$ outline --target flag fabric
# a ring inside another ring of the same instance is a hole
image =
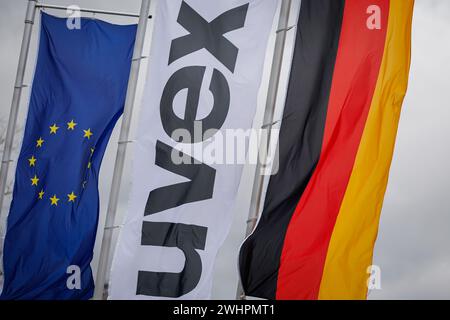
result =
[[[16,171],[13,198],[7,224],[7,230],[4,247],[4,285],[1,299],[87,299],[92,296],[94,284],[90,264],[92,259],[99,212],[98,177],[103,155],[113,128],[123,109],[137,25],[119,26],[92,19],[81,19],[80,29],[68,29],[66,19],[54,17],[43,13],[41,17],[40,44],[24,137]]]
[[[280,164],[278,173],[270,178],[262,214],[254,231],[243,243],[239,258],[242,283],[247,295],[272,299],[366,299],[367,293],[368,268],[371,264],[383,199],[386,188],[402,103],[407,87],[410,61],[411,24],[414,0],[302,0],[292,69],[279,141]]]
[[[233,208],[242,171],[242,164],[216,162],[202,156],[213,141],[218,141],[230,131],[250,129],[257,105],[257,96],[262,76],[267,44],[278,0],[234,0],[214,1],[188,0],[159,1],[155,14],[155,23],[150,63],[137,136],[134,146],[132,188],[128,208],[112,264],[110,294],[110,299],[208,299],[211,293],[214,260],[219,249],[226,237],[232,222]],[[190,135],[182,140],[176,135],[179,130]]]

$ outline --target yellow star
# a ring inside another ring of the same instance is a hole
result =
[[[58,201],[61,200],[55,196],[57,195],[54,195],[54,196],[50,198],[51,203],[52,207],[53,205],[57,206],[58,205]]]
[[[72,193],[67,195],[68,197],[68,201],[71,202],[75,202],[75,200],[77,197],[74,193],[73,191]]]
[[[67,123],[68,128],[66,129],[70,130],[74,130],[76,125],[78,124],[73,121],[75,120],[71,120],[71,121]]]
[[[35,159],[34,154],[29,160],[28,158],[30,168],[31,166],[35,166],[36,162],[36,157]]]
[[[55,125],[57,124],[52,124],[54,125],[49,127],[50,129],[50,134],[56,134],[58,129],[60,128]]]
[[[88,162],[88,164],[87,168],[90,169],[91,167],[91,162]]]
[[[43,190],[41,190],[38,195],[40,196],[38,197],[41,201],[42,200],[45,193]]]
[[[95,148],[93,147],[89,150],[91,150],[91,154],[92,156],[95,150]]]
[[[44,142],[44,141],[41,137],[36,141],[37,143],[36,147],[40,147],[38,148],[42,147],[42,146]]]
[[[30,179],[32,182],[32,186],[37,186],[38,184],[39,179],[36,175],[31,179]]]
[[[84,132],[84,137],[90,139],[90,138],[93,134],[91,131],[90,127],[88,130],[83,130]]]

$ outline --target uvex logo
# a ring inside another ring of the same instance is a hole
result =
[[[201,88],[206,66],[194,65],[181,68],[172,74],[165,85],[160,102],[160,115],[162,126],[166,134],[176,143],[197,143],[212,137],[223,126],[228,114],[230,103],[230,90],[226,76],[214,67],[209,87],[214,100],[210,113],[201,120],[196,120]],[[180,273],[166,272],[138,271],[137,295],[172,297],[179,297],[188,293],[196,287],[200,279],[202,271],[202,262],[197,250],[204,250],[208,231],[205,226],[166,222],[152,222],[144,221],[142,227],[141,245],[179,248],[185,256],[185,265]],[[232,73],[234,73],[239,50],[234,44],[224,37],[225,33],[242,28],[246,19],[248,4],[224,12],[209,23],[183,0],[177,21],[190,34],[174,39],[171,43],[168,65],[201,49],[205,49]],[[188,181],[166,186],[162,186],[149,192],[144,215],[151,215],[186,204],[211,199],[213,195],[216,173],[215,169],[194,159],[187,164],[175,164],[170,155],[179,151],[159,140],[156,144],[155,165],[174,174],[180,176],[180,180]],[[187,98],[183,117],[179,117],[174,111],[173,104],[175,97],[180,90],[187,90]],[[189,132],[194,141],[175,141],[173,132],[181,129]],[[195,122],[200,122],[203,135],[195,135],[193,129],[200,126]]]

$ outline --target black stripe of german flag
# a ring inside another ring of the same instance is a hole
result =
[[[283,244],[289,222],[318,162],[321,151],[330,93],[338,48],[345,1],[341,0],[302,0],[291,73],[279,142],[280,159],[279,172],[270,179],[262,215],[254,232],[242,245],[239,259],[242,284],[247,295],[275,300],[280,257],[282,253]]]

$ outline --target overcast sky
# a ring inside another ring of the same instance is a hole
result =
[[[403,108],[394,158],[376,246],[374,263],[382,268],[382,289],[371,292],[370,299],[450,299],[450,98],[450,0],[416,0],[413,28],[413,49],[409,88]],[[0,39],[2,43],[0,51],[0,130],[4,130],[10,107],[23,28],[27,0],[0,0]],[[250,183],[242,183],[231,232],[218,256],[214,278],[213,299],[233,299],[236,293],[237,275],[236,259],[239,246],[244,236],[245,222],[248,211]],[[117,144],[119,122],[111,139],[100,173],[101,225],[103,225]],[[48,0],[43,2],[61,5],[76,4],[83,7],[139,12],[140,0]],[[31,84],[37,45],[38,23],[34,31],[25,81]],[[129,187],[129,160],[125,172],[125,181],[122,187],[119,212],[123,213]],[[22,128],[29,93],[28,88],[23,92],[19,122]],[[260,122],[267,80],[263,81],[255,125]],[[133,19],[96,16],[114,23],[133,23]],[[270,50],[273,46],[273,36],[268,55],[265,76],[266,80],[270,66]],[[245,168],[243,182],[252,178],[251,168]],[[299,0],[295,0],[291,24],[297,15]],[[293,34],[288,37],[287,58],[291,53]],[[93,266],[95,272],[100,241],[97,241]],[[140,79],[141,89],[147,67],[144,61]],[[20,144],[21,132],[16,135],[16,145]],[[151,37],[147,37],[146,51],[148,52]],[[135,109],[134,121],[139,111],[139,102]],[[3,210],[1,220],[3,225],[6,217]],[[60,16],[61,12],[47,11]],[[9,172],[12,178],[14,171],[13,167]],[[99,228],[98,240],[103,234]],[[153,28],[150,23],[148,35]],[[133,124],[132,133],[137,128]],[[10,198],[5,199],[9,206]]]

